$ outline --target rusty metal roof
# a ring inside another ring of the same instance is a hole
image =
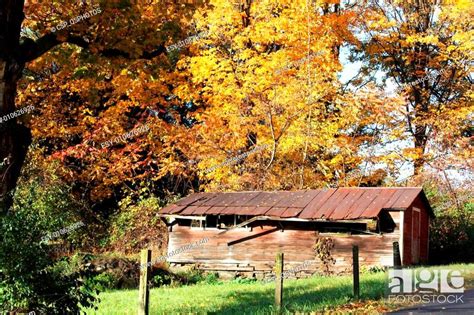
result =
[[[422,188],[416,187],[370,188],[366,187],[358,188],[337,188],[313,190],[266,192],[233,192],[211,193],[196,193],[188,196],[160,210],[160,214],[184,215],[188,216],[212,214],[231,215],[271,216],[283,218],[342,220],[351,220],[377,217],[382,209],[389,209],[404,210],[410,206],[416,198],[420,196],[431,215],[432,212]]]

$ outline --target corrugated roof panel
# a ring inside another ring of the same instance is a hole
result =
[[[302,196],[293,201],[292,207],[299,207],[303,208],[305,207],[319,194],[320,190],[306,190]]]
[[[275,203],[275,198],[279,198],[278,201],[281,197],[282,196],[275,192],[261,192],[258,196],[246,203],[246,205],[251,206],[273,206]]]
[[[254,200],[254,198],[257,198],[263,192],[250,192],[246,193],[239,193],[239,195],[241,195],[232,202],[228,204],[231,206],[242,206],[253,205],[248,203]]]
[[[408,188],[403,191],[403,192],[401,196],[397,199],[393,207],[396,208],[408,208],[420,193],[421,193],[422,189],[420,188]]]
[[[292,191],[290,192],[285,192],[285,197],[280,199],[275,205],[275,207],[293,207],[295,202],[302,197],[305,193],[305,191]]]
[[[335,193],[331,195],[332,196],[328,199],[326,201],[320,208],[320,214],[321,218],[330,219],[332,219],[331,215],[339,204],[343,201],[346,196],[350,192],[349,189],[337,189]]]
[[[275,207],[280,201],[281,200],[287,197],[286,191],[285,194],[281,194],[278,192],[272,192],[271,194],[267,196],[268,197],[260,201],[258,205],[263,206]]]
[[[187,206],[184,210],[179,213],[181,215],[192,215],[194,211],[199,207],[197,206]]]
[[[272,208],[268,207],[252,207],[246,206],[248,207],[241,207],[242,210],[239,210],[239,211],[235,213],[241,215],[260,216],[265,215],[266,212]]]
[[[403,190],[399,189],[397,189],[395,193],[392,196],[387,202],[384,206],[384,208],[393,208],[394,205],[398,198],[403,194]]]
[[[354,205],[354,208],[352,212],[351,210],[351,217],[355,219],[357,218],[361,218],[361,216],[370,204],[371,202],[377,198],[377,193],[373,190],[365,190],[363,195],[358,199]]]
[[[174,204],[169,204],[171,205],[168,205],[160,209],[159,212],[161,214],[169,214],[172,209],[178,206]]]
[[[204,215],[206,212],[210,207],[208,206],[196,206],[193,211],[192,215]]]
[[[321,190],[318,195],[316,195],[313,199],[304,209],[300,214],[299,217],[305,219],[321,219],[320,210],[321,205],[323,205],[326,200],[330,198],[332,194],[337,190],[334,189],[329,189],[325,190]]]
[[[208,193],[203,197],[207,199],[198,200],[191,205],[211,206],[220,206],[220,205],[219,201],[223,199],[225,196],[225,194],[217,193]]]
[[[242,197],[242,193],[226,193],[226,198],[220,202],[222,203],[220,204],[218,205],[220,206],[230,206],[239,201]]]
[[[218,199],[222,199],[225,195],[216,193],[206,193],[206,194],[207,195],[203,196],[203,199],[198,200],[191,205],[208,206],[218,206]]]
[[[181,212],[182,210],[186,208],[186,206],[178,206],[180,205],[177,206],[170,211],[169,214],[177,214]]]
[[[303,208],[297,207],[289,207],[283,212],[281,216],[282,218],[286,218],[297,217],[299,213],[303,210]]]
[[[370,218],[375,217],[379,214],[380,211],[387,202],[393,195],[396,191],[395,189],[379,189],[378,192],[377,197],[371,202],[360,216],[362,217],[366,217]]]
[[[344,219],[344,218],[350,214],[350,210],[357,201],[362,195],[363,191],[359,189],[350,189],[349,193],[346,196],[337,206],[331,216],[331,219],[336,220]]]
[[[206,210],[205,214],[208,215],[217,215],[222,214],[225,210],[226,207],[215,206],[211,206],[208,210]]]
[[[194,193],[190,195],[181,199],[176,202],[177,205],[189,205],[196,201],[197,200],[204,197],[207,194],[205,193]]]
[[[221,215],[231,215],[235,214],[241,209],[245,207],[228,206],[226,206],[222,212]]]
[[[282,217],[280,216],[285,212],[287,208],[285,207],[274,207],[265,213],[265,215],[270,216]]]
[[[207,210],[211,208],[210,206],[189,206],[179,213],[179,215],[187,215],[185,216],[194,215],[201,215],[205,214]]]

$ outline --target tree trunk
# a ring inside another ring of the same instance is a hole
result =
[[[24,2],[15,0],[0,0],[0,116],[3,120],[0,124],[0,215],[7,213],[13,202],[12,196],[10,193],[16,186],[20,174],[21,168],[24,162],[28,148],[31,142],[31,133],[29,129],[24,126],[18,124],[15,117],[9,119],[4,116],[15,111],[15,99],[17,88],[17,82],[21,76],[22,69],[24,68],[24,62],[18,54],[19,50],[19,43],[21,24],[24,18],[23,10]]]
[[[419,175],[423,172],[423,168],[425,161],[425,159],[424,154],[428,138],[426,134],[427,128],[428,128],[425,124],[415,125],[415,132],[414,139],[415,149],[417,149],[419,155],[414,161],[414,176]],[[417,111],[418,114],[421,111]]]
[[[420,175],[422,173],[424,164],[424,158],[418,158],[414,160],[414,175]]]

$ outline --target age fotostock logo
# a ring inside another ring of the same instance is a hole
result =
[[[464,278],[459,270],[439,269],[395,269],[389,270],[388,297],[389,301],[405,302],[408,300],[417,303],[447,303],[464,303],[462,299],[464,291]]]

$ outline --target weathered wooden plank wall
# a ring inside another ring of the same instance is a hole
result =
[[[253,231],[241,229],[232,230],[218,236],[216,235],[222,230],[192,228],[180,226],[175,226],[169,237],[168,253],[206,237],[210,239],[207,243],[188,251],[181,253],[170,258],[168,262],[180,264],[197,263],[198,267],[207,270],[230,270],[254,272],[271,271],[274,265],[274,257],[278,251],[285,252],[285,270],[293,268],[302,264],[306,261],[313,261],[304,271],[311,273],[319,270],[321,264],[319,260],[315,258],[314,246],[316,239],[315,231],[290,229],[280,230],[228,246],[230,242],[267,232],[275,228],[271,226],[254,227]],[[334,240],[335,244],[332,255],[336,260],[334,267],[337,272],[350,272],[352,261],[352,245],[359,245],[361,266],[386,265],[391,265],[393,261],[392,250],[392,243],[399,240],[398,230],[392,233],[381,235],[354,235],[330,233],[322,233],[321,236],[330,237]]]

